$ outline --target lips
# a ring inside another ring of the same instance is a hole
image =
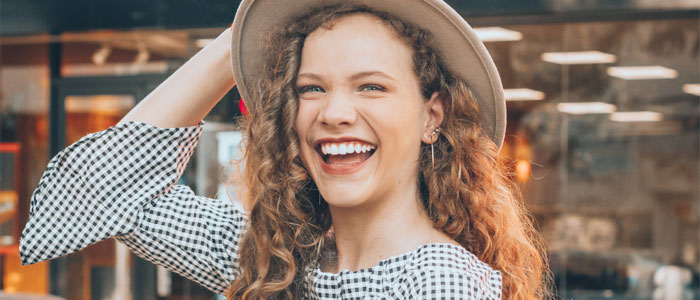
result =
[[[362,140],[345,138],[343,139],[325,139],[317,142],[316,151],[321,159],[321,167],[327,173],[333,175],[343,175],[353,173],[362,168],[376,150],[376,145]]]

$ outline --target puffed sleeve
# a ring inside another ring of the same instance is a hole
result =
[[[203,122],[196,126],[177,128],[161,128],[139,122],[127,122],[86,136],[65,149],[51,159],[31,199],[30,216],[20,240],[20,255],[23,266],[72,253],[107,238],[115,237],[140,256],[197,282],[217,293],[223,293],[238,272],[238,244],[246,223],[246,216],[239,207],[227,201],[196,196],[188,186],[176,184],[193,152],[202,130]]]

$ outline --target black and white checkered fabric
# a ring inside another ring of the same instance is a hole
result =
[[[196,196],[189,187],[176,184],[193,152],[202,130],[203,122],[197,126],[178,128],[161,128],[138,122],[129,122],[87,135],[58,154],[50,161],[31,200],[30,217],[20,239],[20,254],[23,266],[72,253],[107,238],[114,237],[142,257],[190,279],[217,293],[223,293],[238,273],[238,245],[247,221],[245,214],[237,206],[225,201]],[[501,274],[461,247],[448,244],[427,244],[405,254],[382,260],[373,268],[335,273],[324,273],[317,267],[308,267],[307,299],[501,299]]]

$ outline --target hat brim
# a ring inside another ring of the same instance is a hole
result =
[[[443,1],[438,0],[264,0],[245,0],[239,5],[232,28],[232,39],[231,54],[233,73],[239,91],[243,99],[250,102],[248,88],[253,77],[263,73],[263,57],[260,52],[262,38],[272,31],[315,8],[340,3],[361,4],[377,10],[385,11],[407,22],[429,31],[433,34],[436,46],[443,61],[450,71],[467,82],[478,103],[482,128],[499,149],[502,145],[506,124],[506,108],[501,80],[495,65],[489,53],[470,25],[453,9]]]

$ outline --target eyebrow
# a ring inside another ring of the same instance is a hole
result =
[[[375,76],[386,77],[384,78],[394,81],[396,80],[391,76],[387,74],[380,71],[365,71],[367,72],[363,72],[357,73],[355,74],[350,77],[352,80],[356,80],[364,77]]]
[[[314,73],[301,73],[297,75],[297,79],[298,78],[308,77],[312,79],[320,80],[323,78],[319,75]]]
[[[379,71],[363,71],[365,72],[360,72],[352,75],[350,78],[352,80],[357,80],[364,77],[374,76],[378,76],[386,78],[390,80],[395,81],[395,78],[383,72]],[[312,79],[321,80],[322,80],[322,76],[319,75],[314,73],[301,73],[297,75],[298,78],[307,77]]]

